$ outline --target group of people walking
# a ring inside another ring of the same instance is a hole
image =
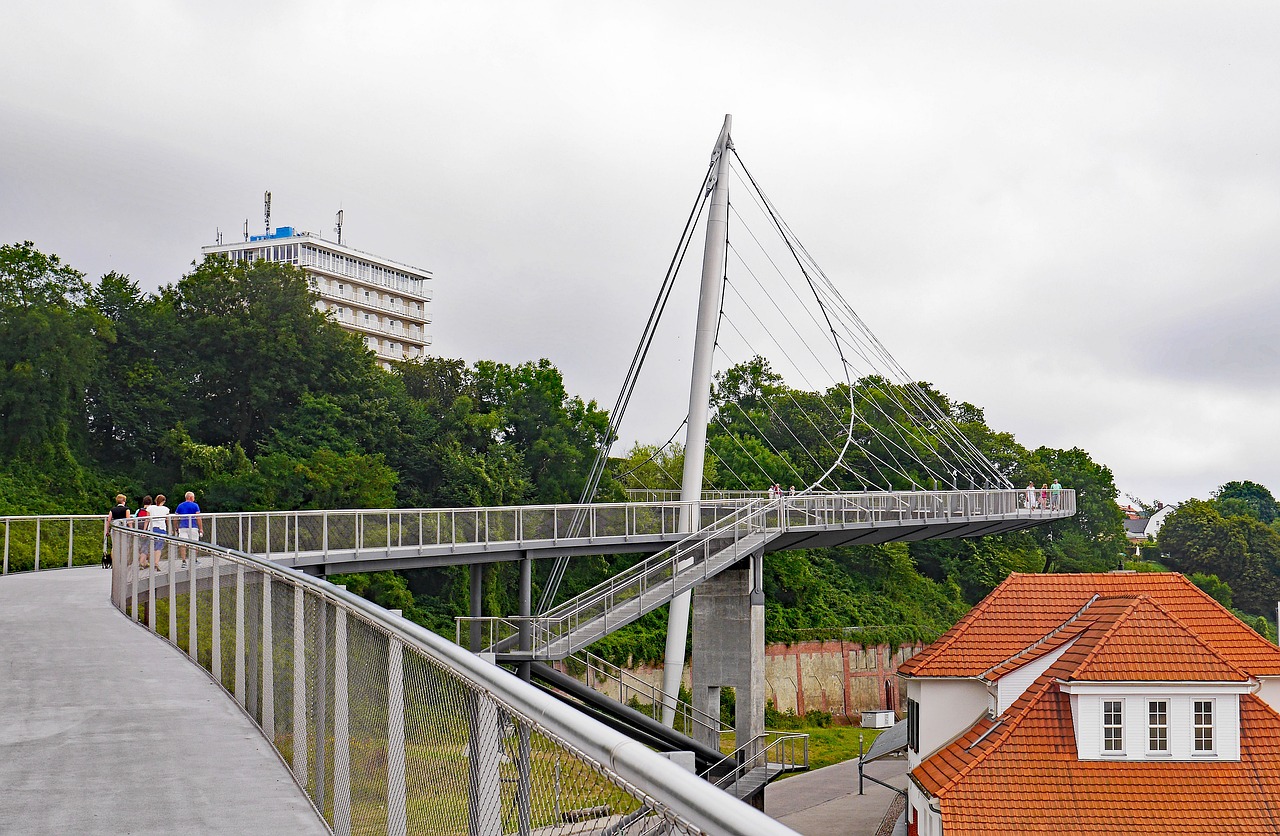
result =
[[[1037,490],[1033,481],[1029,481],[1025,491],[1027,509],[1052,510],[1057,510],[1061,508],[1061,502],[1062,486],[1056,478],[1050,483],[1042,483],[1041,489]]]
[[[104,536],[110,542],[108,537],[111,525],[117,521],[133,521],[123,523],[137,529],[160,535],[177,535],[181,540],[195,542],[203,537],[203,524],[200,506],[196,503],[194,491],[186,491],[184,501],[171,511],[166,504],[167,498],[162,494],[144,496],[135,514],[129,509],[126,496],[122,494],[116,496],[116,504],[108,514]],[[145,537],[139,543],[139,566],[146,569],[151,565],[152,555],[158,563],[163,552],[164,539]],[[187,561],[187,546],[181,545],[178,550],[184,569]],[[109,567],[111,563],[108,550],[104,550],[104,566]]]

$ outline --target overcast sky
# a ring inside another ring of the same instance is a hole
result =
[[[331,235],[335,211],[345,209],[345,242],[434,272],[434,351],[440,355],[517,362],[546,356],[564,371],[570,391],[611,405],[727,112],[738,151],[822,267],[911,374],[986,410],[988,422],[1028,446],[1081,447],[1113,469],[1120,491],[1167,502],[1205,495],[1227,479],[1255,479],[1280,492],[1280,350],[1277,346],[1280,250],[1280,6],[1272,2],[872,3],[324,2],[79,2],[3,3],[0,27],[0,242],[30,240],[95,278],[110,269],[129,274],[148,290],[177,280],[219,229],[233,241],[246,218],[260,231],[263,190],[273,191],[273,222]],[[661,443],[683,416],[688,360],[657,358],[670,383],[644,398],[634,435]]]

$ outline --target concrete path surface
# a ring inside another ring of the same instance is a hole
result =
[[[328,831],[275,752],[237,705],[198,668],[172,647],[131,623],[109,603],[110,573],[94,567],[0,576],[0,832],[31,834],[273,833],[324,834]]]
[[[895,793],[868,780],[864,784],[865,795],[859,796],[857,761],[851,760],[824,768],[796,775],[769,785],[765,792],[765,812],[804,836],[874,836]],[[864,773],[896,787],[906,788],[906,759],[890,757],[868,764]]]

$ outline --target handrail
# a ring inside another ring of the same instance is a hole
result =
[[[202,513],[206,535],[213,543],[265,557],[315,561],[337,553],[337,562],[428,555],[453,558],[475,550],[504,551],[574,548],[607,543],[614,551],[636,542],[638,550],[684,538],[680,531],[680,512],[690,504],[672,501],[411,509],[356,509]],[[1045,500],[1041,491],[1033,491],[1033,505],[1028,508],[1026,492],[1022,490],[823,493],[776,496],[786,528],[900,524],[992,518],[1046,521],[1075,513],[1076,493],[1067,488]],[[57,554],[56,565],[68,565],[63,555],[70,554],[72,564],[96,562],[101,536],[93,527],[106,521],[104,514],[0,516],[5,544],[0,574],[32,568],[51,568],[50,552]],[[699,503],[699,527],[726,520],[753,502],[769,502],[764,496],[710,494]]]
[[[739,747],[724,760],[737,760],[737,764],[731,772],[714,781],[715,786],[725,789],[761,765],[767,766],[776,764],[782,772],[809,768],[808,734],[791,732],[765,732]],[[796,746],[800,746],[803,757],[799,761],[794,757]],[[709,778],[718,765],[704,771],[703,776]],[[760,745],[771,735],[776,738],[770,743]],[[769,753],[777,753],[780,757],[770,760]]]
[[[668,601],[678,592],[676,580],[701,569],[708,578],[707,565],[712,556],[711,543],[732,538],[732,545],[725,547],[738,549],[744,537],[766,532],[770,512],[781,520],[779,501],[752,500],[728,515],[695,532],[661,552],[640,562],[539,616],[458,619],[458,630],[462,623],[495,622],[529,626],[533,647],[525,649],[536,654],[557,641],[570,638],[577,632],[602,620],[602,629],[606,633],[624,625]],[[619,605],[638,599],[635,610],[609,624],[609,615]],[[580,647],[561,648],[572,652]]]
[[[533,815],[549,814],[540,793],[554,787],[557,817],[562,789],[560,759],[555,760],[554,786],[542,760],[530,759],[532,737],[582,766],[577,781],[603,774],[612,787],[654,811],[677,833],[792,835],[790,829],[704,783],[692,781],[679,766],[452,643],[339,587],[230,548],[117,526],[113,530],[119,556],[113,570],[112,601],[125,614],[142,623],[188,653],[242,704],[293,768],[337,834],[353,832],[353,782],[371,768],[385,778],[387,800],[370,814],[391,833],[405,833],[406,791],[424,792],[423,785],[458,780],[472,823],[483,819],[479,832],[509,832],[502,819],[512,815],[526,831]],[[408,781],[405,772],[441,746],[428,742],[464,733],[461,743],[445,743],[450,758],[465,750],[470,766],[461,772],[432,767],[433,781]],[[512,780],[501,763],[504,717],[516,727],[513,803],[498,805],[478,790]],[[387,753],[354,770],[358,734],[372,734],[375,752]],[[158,540],[162,547],[144,573],[139,566],[143,548]],[[179,549],[186,549],[191,568],[178,570]],[[233,631],[219,625],[222,618],[235,622]],[[329,746],[293,745],[328,740]],[[405,739],[414,734],[412,758]],[[157,613],[167,610],[167,627]]]
[[[689,703],[679,699],[677,695],[670,695],[661,688],[636,676],[624,668],[585,650],[580,650],[566,658],[584,666],[590,684],[593,677],[602,677],[607,681],[616,683],[618,692],[617,701],[626,704],[628,692],[635,696],[648,696],[650,706],[675,705],[677,728],[681,718],[687,719],[689,726],[697,725],[712,734],[720,735],[734,732],[733,727],[726,724],[718,717],[707,714]]]

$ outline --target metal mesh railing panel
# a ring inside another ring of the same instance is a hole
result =
[[[153,631],[184,651],[194,646],[194,657],[244,708],[271,741],[333,831],[339,834],[458,834],[490,836],[511,833],[567,834],[640,831],[657,822],[671,833],[742,832],[696,827],[635,781],[614,770],[615,751],[592,758],[589,743],[570,744],[578,725],[548,725],[545,705],[529,713],[498,695],[520,693],[503,671],[481,665],[475,675],[496,678],[483,684],[457,669],[477,665],[426,634],[406,628],[335,590],[255,559],[202,544],[187,544],[189,564],[182,568],[176,539],[165,537],[158,571],[154,557],[146,570],[129,556],[115,564],[112,601],[128,612],[136,601],[154,617]],[[409,519],[382,516],[383,531],[402,537]],[[133,550],[152,535],[124,529],[118,537]],[[276,535],[253,533],[247,520],[242,532],[247,542]],[[726,802],[718,795],[708,797],[710,807]],[[299,539],[306,529],[298,523],[290,528]]]

